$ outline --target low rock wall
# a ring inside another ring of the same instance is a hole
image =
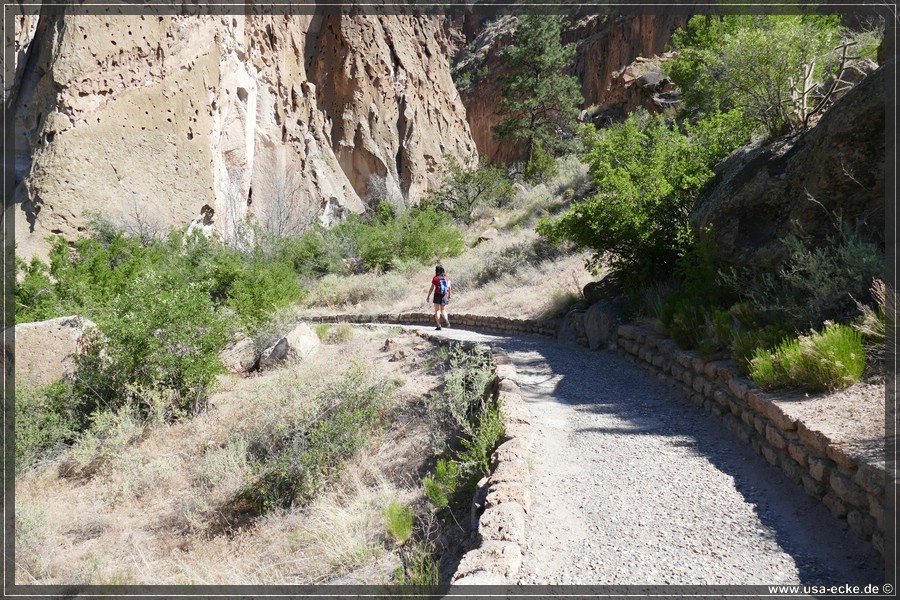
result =
[[[450,314],[451,326],[470,327],[500,333],[530,334],[535,335],[555,336],[559,325],[554,321],[530,320],[516,319],[501,317],[466,314]],[[319,323],[323,322],[370,323],[425,325],[434,325],[434,312],[406,312],[404,313],[347,314],[320,315],[306,318],[309,322]]]
[[[695,404],[720,419],[725,427],[746,443],[771,464],[777,466],[793,481],[802,486],[806,493],[821,500],[836,517],[844,519],[855,534],[871,543],[881,555],[885,552],[885,507],[887,474],[883,466],[873,465],[847,453],[840,445],[788,415],[778,403],[776,396],[757,389],[751,379],[739,376],[736,364],[731,361],[707,361],[694,352],[682,350],[671,340],[635,325],[624,324],[617,327],[616,350],[679,388]]]

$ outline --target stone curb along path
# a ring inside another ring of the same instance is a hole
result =
[[[504,440],[492,454],[492,472],[479,483],[476,498],[484,497],[483,513],[476,515],[478,546],[463,556],[450,583],[454,585],[508,585],[514,580],[522,565],[526,515],[531,505],[528,454],[532,433],[531,413],[520,393],[516,369],[505,354],[492,348],[495,371],[495,396],[500,408],[505,433]],[[439,344],[457,343],[467,347],[479,345],[470,342],[456,341],[426,333],[417,334]]]

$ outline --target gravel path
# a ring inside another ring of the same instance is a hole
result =
[[[532,413],[534,433],[530,448],[532,508],[528,516],[519,584],[712,585],[783,584],[829,585],[882,583],[885,563],[870,546],[859,540],[818,502],[727,431],[718,422],[639,367],[613,353],[592,351],[546,338],[491,335],[446,328],[439,335],[456,339],[485,342],[506,350],[516,367],[521,391]]]

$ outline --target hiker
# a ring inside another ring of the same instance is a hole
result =
[[[435,268],[435,275],[432,280],[430,289],[426,298],[426,303],[433,292],[433,300],[435,315],[436,330],[441,330],[441,318],[442,316],[448,328],[450,325],[447,313],[447,306],[451,293],[451,285],[449,277],[446,273],[443,266],[437,265]]]

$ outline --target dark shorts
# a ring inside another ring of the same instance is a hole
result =
[[[437,305],[441,305],[441,304],[445,305],[449,303],[449,298],[441,294],[435,293],[433,296],[433,303]]]

